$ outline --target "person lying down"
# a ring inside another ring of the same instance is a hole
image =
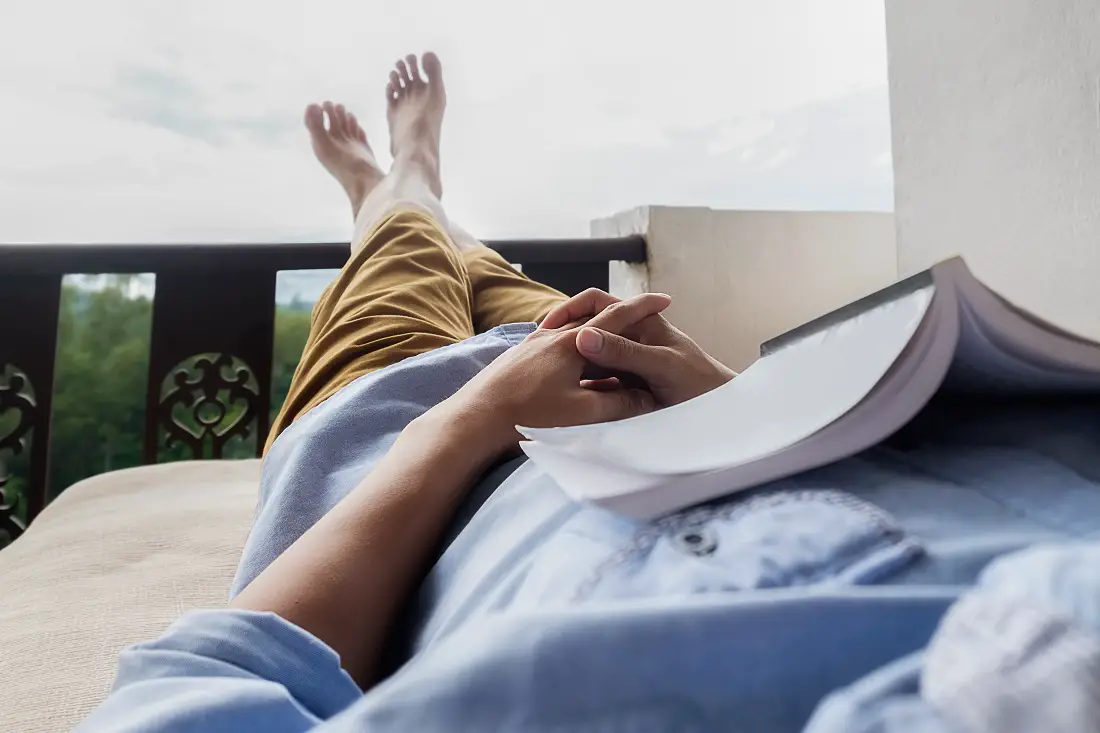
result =
[[[393,166],[384,173],[355,114],[332,102],[307,107],[304,118],[316,157],[348,193],[356,228],[349,261],[316,305],[302,360],[265,450],[259,504],[226,609],[186,613],[159,637],[122,652],[113,692],[78,730],[107,732],[382,731],[892,731],[1100,731],[1100,573],[1100,423],[1096,405],[976,407],[935,403],[905,444],[884,444],[844,461],[646,523],[571,501],[517,449],[516,425],[554,427],[618,420],[692,399],[736,377],[661,316],[671,298],[653,293],[622,301],[595,289],[571,298],[525,277],[445,215],[438,153],[447,93],[440,59],[428,53],[398,60],[385,93]],[[636,378],[584,379],[591,365]]]

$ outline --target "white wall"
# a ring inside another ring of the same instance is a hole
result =
[[[900,275],[908,275],[955,253],[962,254],[978,276],[1018,304],[1079,333],[1100,337],[1100,0],[887,0],[887,17]]]
[[[897,273],[893,218],[890,214],[726,211],[683,207],[645,207],[592,223],[592,235],[605,236],[645,233],[648,247],[648,267],[623,268],[613,277],[612,292],[624,296],[646,289],[674,296],[667,317],[714,355],[735,369],[742,369],[756,359],[760,343],[895,281]]]

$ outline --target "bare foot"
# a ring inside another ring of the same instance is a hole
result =
[[[346,111],[343,105],[326,101],[323,105],[311,104],[305,110],[305,124],[310,133],[313,150],[321,163],[337,180],[345,190],[351,202],[354,218],[369,193],[385,176],[378,165],[365,135],[354,114]]]
[[[423,76],[416,56],[411,54],[396,62],[396,70],[390,73],[390,81],[386,88],[388,121],[391,141],[391,150],[396,164],[406,161],[420,164],[428,178],[429,186],[438,199],[443,195],[439,173],[439,146],[443,114],[447,103],[440,61],[434,53],[428,52],[422,56]]]

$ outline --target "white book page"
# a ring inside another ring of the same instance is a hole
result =
[[[952,279],[959,293],[961,330],[955,359],[945,387],[954,390],[980,393],[1094,391],[1100,388],[1100,345],[1086,341],[1030,314],[1020,311],[997,296],[968,270],[961,260],[951,260],[937,266],[936,271]]]
[[[531,441],[520,442],[521,448],[533,462],[554,480],[562,490],[574,500],[600,503],[601,499],[640,492],[667,484],[673,478],[666,476],[658,476],[633,472],[620,467],[604,465],[581,457],[577,457],[562,449],[542,443]]]
[[[947,385],[952,390],[974,393],[1092,391],[1100,390],[1100,371],[1080,371],[1051,363],[1050,355],[1030,353],[1019,344],[999,343],[967,302],[961,302],[961,332],[954,363],[949,374]]]
[[[866,449],[908,422],[925,404],[938,387],[950,365],[958,337],[957,303],[948,290],[943,297],[935,297],[928,313],[904,351],[870,393],[857,406],[804,441],[743,465],[707,472],[679,475],[642,474],[617,466],[604,465],[588,457],[576,457],[543,443],[525,442],[520,445],[574,500],[591,502],[612,511],[647,521],[653,518],[828,463]]]
[[[927,311],[935,289],[930,285],[804,338],[757,361],[728,384],[691,401],[647,415],[618,422],[572,428],[538,429],[516,427],[525,437],[578,459],[625,469],[629,474],[662,476],[702,472],[742,465],[796,444],[846,414],[868,394],[904,350]],[[538,463],[537,450],[527,453]]]

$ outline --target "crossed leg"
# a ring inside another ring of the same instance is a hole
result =
[[[305,117],[315,155],[347,192],[356,222],[350,259],[314,307],[309,335],[286,400],[271,428],[265,451],[293,420],[361,376],[414,355],[452,344],[507,322],[538,321],[567,297],[555,289],[528,279],[465,230],[449,221],[443,208],[439,160],[439,143],[446,96],[439,59],[431,52],[423,55],[423,74],[415,55],[398,61],[385,91],[393,164],[388,174],[381,170],[357,118],[340,104],[309,105]]]

